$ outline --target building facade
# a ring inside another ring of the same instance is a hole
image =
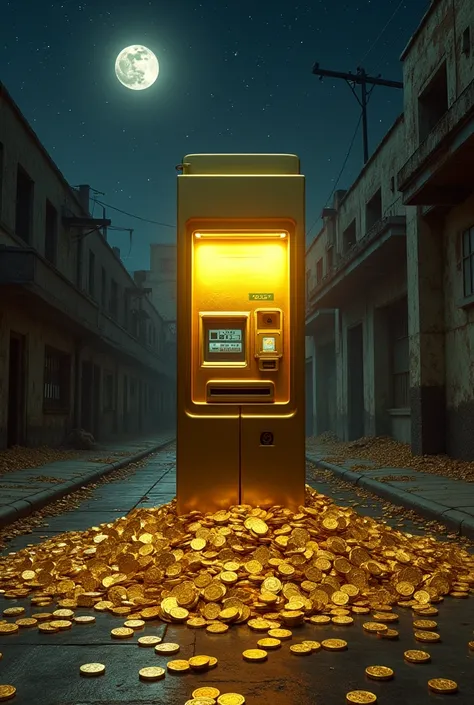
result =
[[[349,190],[335,192],[332,207],[323,211],[323,227],[307,251],[306,262],[307,308],[307,433],[313,436],[331,430],[345,441],[367,435],[391,434],[403,441],[410,438],[410,417],[408,390],[409,361],[408,356],[405,211],[395,187],[396,174],[404,160],[404,122],[401,116],[394,124]]]
[[[89,211],[89,187],[83,186],[76,190],[69,186],[4,87],[0,83],[0,448],[15,445],[59,445],[73,428],[82,427],[100,440],[154,431],[174,425],[175,381],[172,361],[167,358],[164,322],[144,291],[129,274],[105,238],[105,228],[111,221],[91,217]]]
[[[384,434],[409,442],[416,454],[446,452],[457,458],[474,459],[474,183],[472,167],[474,159],[474,5],[467,0],[433,0],[402,55],[404,79],[404,111],[348,192],[336,194],[334,208],[323,212],[324,227],[307,251],[307,351],[309,432],[318,434],[330,429],[344,439]],[[380,197],[375,191],[381,183]]]

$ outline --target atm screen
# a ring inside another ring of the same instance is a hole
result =
[[[242,329],[209,329],[208,334],[208,347],[209,353],[234,353],[241,354],[243,351],[243,333]]]

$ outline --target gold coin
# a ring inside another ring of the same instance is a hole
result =
[[[203,628],[207,626],[207,622],[206,620],[202,618],[197,617],[195,618],[191,618],[186,621],[186,626],[190,628]]]
[[[326,639],[321,642],[322,647],[327,650],[332,651],[341,651],[347,649],[347,642],[341,639]]]
[[[11,634],[19,631],[19,627],[17,624],[13,623],[9,623],[5,622],[6,623],[0,623],[0,634]]]
[[[133,630],[139,629],[143,628],[145,624],[145,620],[135,619],[129,619],[124,622],[124,627],[126,628],[130,628]]]
[[[428,686],[431,691],[438,693],[453,693],[458,690],[458,686],[456,682],[452,680],[448,679],[440,678],[436,678],[428,680]]]
[[[211,655],[208,667],[208,669],[212,669],[213,668],[217,665],[218,661],[216,657],[212,657]]]
[[[12,608],[7,608],[3,611],[3,615],[6,616],[19,616],[25,613],[25,608],[23,607],[10,607]]]
[[[186,609],[179,607],[175,607],[171,609],[170,609],[169,613],[172,619],[177,622],[182,622],[186,620],[189,616],[189,611]]]
[[[339,606],[346,605],[349,601],[349,595],[346,593],[342,591],[338,591],[334,592],[331,598],[333,603]]]
[[[174,654],[178,652],[180,648],[179,644],[175,643],[161,643],[155,646],[155,652],[159,654],[166,655],[170,655]]]
[[[303,643],[304,644],[308,645],[311,649],[312,652],[315,653],[320,650],[321,650],[321,643],[317,641],[311,640],[304,640]]]
[[[66,630],[71,628],[73,623],[69,620],[51,620],[50,625],[58,629],[59,630]]]
[[[309,618],[310,623],[319,625],[322,624],[327,624],[331,622],[331,617],[330,617],[326,615],[314,615]]]
[[[243,695],[235,693],[226,693],[219,696],[217,700],[218,705],[245,705],[245,699]]]
[[[470,650],[474,651],[474,641],[470,641],[469,643],[468,641],[468,646],[469,650]]]
[[[16,693],[16,689],[14,686],[10,685],[0,685],[0,702],[3,702],[9,700],[14,697]]]
[[[388,629],[387,625],[385,624],[380,623],[376,622],[367,622],[362,625],[364,630],[370,633],[377,633],[387,631]]]
[[[206,628],[207,633],[220,634],[227,632],[229,628],[228,625],[222,623],[216,622],[209,624]]]
[[[151,681],[162,680],[165,676],[165,670],[164,668],[152,666],[153,667],[145,667],[139,670],[139,678],[142,680]]]
[[[312,653],[312,649],[310,645],[307,643],[303,642],[303,643],[294,644],[290,645],[290,651],[296,655],[308,655]]]
[[[433,631],[414,631],[414,637],[417,641],[422,642],[428,642],[432,643],[440,641],[441,639],[439,634]]]
[[[433,630],[437,628],[437,622],[436,622],[432,620],[416,620],[413,622],[413,626],[415,629],[428,631]]]
[[[150,647],[158,645],[162,641],[161,637],[155,636],[150,636],[142,636],[138,638],[137,642],[139,646],[144,647]]]
[[[248,649],[243,652],[242,655],[245,660],[253,662],[258,662],[265,661],[268,655],[266,651],[262,649]]]
[[[337,625],[350,625],[354,623],[354,619],[352,617],[348,616],[340,615],[341,616],[337,615],[333,617],[332,616],[331,622]]]
[[[40,613],[36,613],[31,615],[31,616],[39,621],[45,621],[51,619],[52,615],[52,613],[47,612],[44,612]]]
[[[346,702],[352,705],[371,705],[377,702],[377,698],[375,694],[371,692],[367,691],[360,690],[357,690],[346,693]]]
[[[382,613],[378,612],[373,614],[373,617],[375,621],[383,623],[389,623],[398,622],[400,617],[396,614],[392,613]]]
[[[38,620],[34,618],[21,618],[15,621],[15,623],[20,627],[30,627],[35,626],[38,624]]]
[[[105,672],[105,665],[98,663],[88,663],[80,666],[80,674],[84,676],[91,677],[103,675]]]
[[[366,675],[370,678],[376,680],[390,680],[394,677],[394,672],[391,668],[383,666],[368,666],[365,670]]]
[[[202,698],[194,698],[190,700],[187,700],[184,705],[216,705],[217,701],[213,698],[210,698],[204,697]]]
[[[56,626],[55,626],[48,622],[43,622],[45,623],[40,623],[38,626],[38,630],[42,633],[57,633],[60,629]]]
[[[75,616],[73,619],[74,622],[78,624],[90,624],[95,622],[96,620],[95,616],[91,615],[84,615],[80,616]]]
[[[190,666],[188,660],[174,660],[167,663],[167,669],[171,672],[182,673],[186,672],[190,670]]]
[[[74,612],[70,609],[58,609],[53,612],[53,616],[60,619],[68,619],[74,616]]]
[[[281,647],[281,640],[274,638],[263,638],[258,641],[257,644],[261,649],[268,650],[272,650],[277,649]]]
[[[427,652],[419,650],[408,650],[404,652],[404,656],[405,660],[411,663],[426,663],[431,660],[431,656]]]
[[[292,632],[289,630],[276,628],[274,629],[270,629],[268,630],[268,634],[270,637],[278,639],[284,641],[282,640],[287,640],[292,638]]]
[[[208,665],[209,665],[210,657],[206,655],[197,655],[189,659],[189,663],[190,667],[194,670],[203,670],[207,669]]]
[[[111,635],[113,638],[122,639],[133,637],[134,631],[132,628],[122,627],[118,627],[120,628],[115,628],[111,630]]]
[[[194,699],[199,698],[211,698],[215,699],[219,697],[220,692],[217,688],[204,686],[205,687],[200,687],[196,689],[192,692],[192,696]]]
[[[387,629],[387,631],[383,632],[378,632],[377,635],[379,638],[386,639],[390,639],[394,640],[398,639],[399,635],[399,631],[392,629]]]

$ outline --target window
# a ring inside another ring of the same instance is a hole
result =
[[[317,261],[316,266],[316,282],[317,284],[322,280],[323,276],[323,258],[321,258]]]
[[[173,259],[174,258],[162,258],[160,264],[162,273],[170,274],[175,272],[175,263]]]
[[[106,308],[107,294],[107,282],[106,271],[104,267],[102,267],[101,270],[101,304],[104,309]]]
[[[311,271],[310,269],[306,271],[306,292],[308,295],[311,289]]]
[[[57,255],[57,243],[58,221],[58,215],[56,210],[52,204],[48,201],[46,201],[45,224],[45,230],[44,253],[45,258],[54,265],[56,265]]]
[[[418,115],[419,141],[422,142],[428,135],[448,109],[448,101],[447,78],[446,61],[442,65],[438,70],[426,88],[418,99]]]
[[[382,204],[381,189],[379,188],[372,198],[367,202],[366,207],[366,233],[382,218]]]
[[[128,330],[129,322],[129,296],[127,291],[125,290],[123,294],[123,324],[125,329]]]
[[[391,354],[392,388],[392,408],[407,408],[410,406],[409,397],[409,350],[408,327],[408,306],[406,297],[390,307],[390,334]]]
[[[93,251],[89,249],[89,255],[88,278],[88,291],[91,297],[95,297],[95,255]]]
[[[71,363],[71,356],[63,352],[45,345],[44,370],[44,380],[43,407],[44,411],[63,413],[68,412],[70,400],[70,385]]]
[[[464,297],[470,297],[474,295],[474,225],[470,228],[463,232],[462,251],[463,291]]]
[[[15,233],[27,243],[31,241],[32,233],[33,207],[34,187],[34,183],[24,169],[18,164],[17,176]]]
[[[117,282],[113,279],[111,279],[111,289],[110,294],[109,311],[111,315],[116,319],[118,315],[118,286]]]
[[[334,265],[334,256],[333,247],[329,247],[327,251],[327,270],[329,273],[332,269]]]
[[[112,372],[108,372],[106,371],[104,375],[104,411],[113,411],[115,407],[114,400],[114,377]]]
[[[462,53],[468,56],[470,55],[471,47],[470,32],[470,28],[469,26],[463,31],[462,38]]]
[[[354,219],[350,224],[343,232],[343,254],[347,253],[356,243],[356,220]]]

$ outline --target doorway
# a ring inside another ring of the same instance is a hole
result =
[[[305,416],[306,436],[310,438],[313,434],[313,395],[314,391],[313,374],[313,364],[312,359],[306,362],[305,387],[306,385],[305,404],[305,408],[306,412]]]
[[[347,331],[347,338],[348,382],[348,440],[354,440],[364,436],[364,381],[363,358],[363,331],[362,322]]]
[[[26,373],[25,358],[26,360],[25,352],[26,346],[25,337],[12,331],[10,332],[9,353],[8,401],[7,432],[7,446],[9,447],[24,444],[25,409],[25,377]]]
[[[97,441],[99,431],[100,399],[100,367],[90,362],[82,362],[81,389],[81,427],[92,434]]]

